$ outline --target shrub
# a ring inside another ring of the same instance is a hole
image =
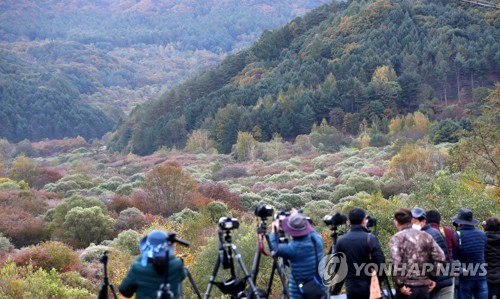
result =
[[[300,209],[306,204],[307,200],[307,199],[300,195],[296,194],[281,194],[276,200],[276,201],[275,205],[277,209],[287,211],[291,210],[293,208]]]
[[[186,208],[181,211],[177,213],[172,214],[168,219],[175,222],[179,223],[183,223],[185,221],[195,219],[201,216],[201,214],[192,210],[188,208]]]
[[[99,261],[99,260],[101,256],[105,251],[109,251],[109,247],[108,246],[100,245],[96,245],[92,243],[88,247],[83,250],[79,257],[81,262],[91,263]]]
[[[252,212],[258,204],[261,200],[262,202],[262,197],[259,195],[254,193],[248,192],[250,193],[245,193],[240,196],[240,202],[244,210],[247,211]]]
[[[133,207],[121,211],[115,223],[115,227],[116,231],[120,232],[124,230],[131,229],[137,230],[145,226],[148,222],[144,214],[138,209]]]
[[[133,206],[130,199],[127,197],[120,194],[115,194],[112,198],[110,203],[109,205],[111,210],[116,212],[119,213],[124,210]]]
[[[311,217],[315,226],[318,230],[325,227],[323,220],[324,216],[333,214],[333,210],[334,204],[327,200],[321,200],[319,201],[310,201],[303,207],[303,211],[304,215]]]
[[[201,194],[211,199],[221,201],[227,204],[229,208],[234,209],[241,209],[240,198],[239,194],[230,192],[229,188],[223,184],[217,183],[203,183],[199,189]]]
[[[342,198],[356,194],[356,190],[354,187],[343,185],[339,185],[335,187],[330,199],[333,203],[338,203]]]
[[[146,175],[142,173],[136,173],[128,178],[128,181],[131,182],[141,182],[141,183],[145,181],[146,177]]]
[[[355,188],[356,192],[359,192],[364,191],[368,193],[376,193],[380,191],[380,187],[378,182],[371,178],[361,177],[351,177],[347,180],[346,185]]]
[[[116,193],[122,195],[128,195],[132,194],[133,190],[133,185],[129,183],[128,183],[120,185],[116,190]]]
[[[213,180],[218,181],[233,178],[238,178],[249,175],[248,174],[246,168],[235,166],[227,166],[229,167],[224,167],[213,174]]]
[[[31,265],[36,268],[41,268],[47,270],[55,269],[58,271],[63,272],[68,271],[77,267],[79,262],[77,256],[72,249],[63,243],[59,242],[48,242],[37,245],[24,248],[12,255],[12,260],[19,266],[26,266]]]
[[[4,253],[9,252],[13,249],[13,245],[11,244],[9,239],[3,236],[3,235],[0,231],[0,253]]]
[[[114,230],[113,226],[114,222],[112,218],[103,212],[101,208],[97,206],[87,208],[77,207],[72,209],[66,214],[64,224],[63,222],[64,236],[67,241],[76,247],[82,247],[87,246],[92,242],[98,243],[111,236]]]
[[[126,251],[130,253],[132,255],[137,255],[140,253],[138,244],[141,238],[141,235],[136,231],[130,229],[128,230],[122,231],[112,242],[109,246],[114,247],[121,251]]]
[[[211,222],[212,223],[216,223],[219,219],[221,217],[226,216],[230,216],[229,210],[226,204],[225,204],[221,202],[211,202],[205,207],[201,209],[201,213],[205,216],[208,217]]]
[[[390,197],[398,195],[402,193],[410,193],[411,189],[413,188],[414,184],[413,180],[406,181],[392,180],[383,185],[381,189],[382,194],[384,198],[390,198]]]
[[[0,229],[4,234],[5,237],[9,238],[12,243],[18,248],[35,244],[45,239],[46,239],[45,228],[45,223],[42,219],[36,218],[32,215],[18,208],[10,207],[2,207],[0,210]]]

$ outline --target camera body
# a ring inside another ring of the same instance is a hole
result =
[[[225,231],[229,231],[234,229],[238,229],[240,224],[238,219],[229,217],[221,217],[218,222],[220,229]]]
[[[255,210],[255,216],[262,218],[267,218],[273,216],[274,209],[270,206],[264,205],[258,205]]]
[[[291,215],[291,213],[286,211],[279,211],[273,215],[273,220],[279,220],[281,221],[287,217]]]
[[[369,216],[366,217],[367,221],[366,226],[367,228],[374,227],[377,225],[377,218]]]
[[[347,216],[343,215],[338,212],[332,215],[326,215],[323,219],[324,223],[333,227],[339,226],[347,223]]]

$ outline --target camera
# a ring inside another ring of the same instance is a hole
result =
[[[291,215],[291,213],[286,211],[278,211],[278,212],[274,214],[273,219],[274,220],[279,220],[281,221],[287,217]]]
[[[347,216],[341,214],[337,212],[338,213],[336,213],[332,215],[326,215],[323,219],[323,220],[326,225],[330,225],[334,227],[341,225],[346,224],[347,220]]]
[[[273,216],[274,209],[270,206],[262,205],[260,205],[256,207],[255,212],[255,216],[262,218],[265,218]]]
[[[377,225],[377,218],[369,216],[366,216],[367,221],[366,226],[367,228],[374,227]]]
[[[234,229],[238,229],[240,224],[238,219],[229,217],[221,217],[218,222],[220,229],[225,231],[229,231]]]

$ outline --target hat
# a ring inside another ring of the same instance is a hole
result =
[[[471,210],[463,208],[461,208],[458,212],[458,214],[451,218],[456,224],[470,225],[474,226],[479,223],[479,220],[473,218],[473,214]]]
[[[282,222],[283,231],[287,234],[293,237],[299,237],[307,235],[313,230],[308,220],[303,214],[299,213],[295,213],[290,216],[284,219]]]
[[[139,244],[139,248],[142,256],[141,265],[145,267],[147,263],[148,258],[165,257],[167,252],[168,244],[167,240],[168,234],[162,231],[158,230],[153,230],[146,236],[142,238]]]
[[[426,219],[426,215],[425,211],[422,208],[416,207],[415,208],[411,210],[411,214],[413,218],[420,219]]]

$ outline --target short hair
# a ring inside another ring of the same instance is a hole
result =
[[[434,210],[428,210],[430,211],[426,211],[427,222],[429,223],[433,223],[440,224],[441,216],[439,212],[440,211]]]
[[[400,225],[407,224],[411,223],[412,219],[411,211],[407,209],[401,208],[397,210],[396,210],[394,214],[394,218]]]
[[[354,208],[349,211],[348,216],[351,225],[357,225],[361,224],[363,220],[366,216],[366,212],[363,209],[359,208]]]
[[[485,221],[485,225],[483,226],[485,231],[500,231],[500,222],[499,218],[494,217],[490,217]]]

